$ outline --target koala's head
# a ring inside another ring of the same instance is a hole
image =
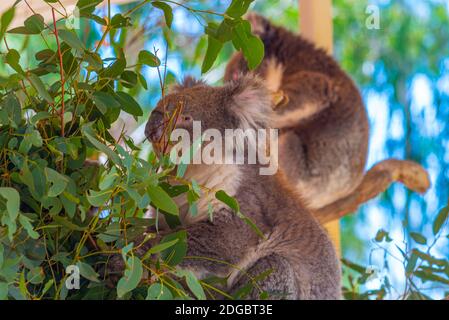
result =
[[[169,135],[171,131],[177,128],[185,129],[192,135],[194,121],[201,121],[201,130],[215,129],[224,135],[225,129],[231,129],[266,128],[270,127],[269,121],[272,110],[272,102],[270,94],[261,80],[251,75],[247,75],[218,87],[210,86],[201,81],[187,78],[180,84],[172,88],[171,92],[160,100],[151,114],[145,129],[145,134],[149,141],[156,145]]]

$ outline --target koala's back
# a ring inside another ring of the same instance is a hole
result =
[[[311,207],[318,208],[344,197],[355,189],[361,181],[365,165],[368,146],[369,126],[366,113],[360,93],[354,83],[340,67],[334,59],[322,50],[317,48],[302,37],[286,32],[284,40],[278,49],[285,47],[283,54],[290,55],[296,58],[287,61],[297,61],[296,65],[286,65],[281,87],[295,85],[295,77],[306,77],[315,72],[326,75],[330,80],[330,92],[323,92],[323,95],[330,95],[332,100],[331,105],[317,114],[301,125],[285,130],[287,134],[282,137],[283,143],[288,148],[297,148],[296,152],[290,153],[280,159],[282,167],[288,172],[297,173],[292,175],[292,179],[298,178],[297,186],[303,196],[309,199]]]
[[[271,91],[283,91],[289,98],[288,104],[277,112],[296,110],[298,115],[310,113],[311,115],[299,123],[295,123],[290,119],[295,117],[295,112],[285,113],[285,120],[276,126],[281,129],[280,142],[280,166],[288,175],[290,181],[307,201],[310,208],[320,208],[345,196],[354,190],[362,179],[367,154],[369,127],[366,113],[361,96],[355,84],[332,57],[302,37],[281,27],[275,26],[261,16],[253,15],[250,18],[253,28],[265,44],[265,55],[263,63],[255,72],[263,77]],[[237,72],[248,72],[245,61],[239,52],[231,60],[227,68],[225,80],[231,79]]]

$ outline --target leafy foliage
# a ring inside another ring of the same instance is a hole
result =
[[[413,240],[405,244],[400,241],[392,238],[387,231],[383,230],[378,231],[373,242],[375,249],[383,252],[386,256],[390,256],[399,261],[401,261],[406,280],[406,284],[402,292],[396,292],[391,283],[390,276],[378,268],[373,266],[363,266],[350,261],[347,259],[343,259],[345,282],[343,292],[346,299],[384,299],[394,294],[400,299],[423,300],[431,299],[426,291],[437,289],[446,291],[445,296],[449,295],[449,258],[438,258],[432,253],[432,249],[441,242],[444,242],[449,235],[443,233],[442,226],[449,223],[447,212],[449,207],[447,206],[437,215],[434,224],[440,228],[434,228],[434,232],[432,242],[420,233],[412,232],[411,236]],[[361,287],[371,281],[376,281],[380,284],[377,289],[363,290]],[[388,262],[385,260],[384,270],[389,270]],[[430,283],[430,286],[423,286]]]
[[[137,65],[130,67],[121,47],[112,41],[114,35],[132,26],[132,13],[145,5],[164,13],[166,25],[169,29],[173,22],[172,5],[182,5],[169,1],[142,1],[126,12],[103,18],[97,15],[95,8],[103,1],[88,1],[80,0],[77,5],[83,20],[102,26],[104,32],[96,45],[88,45],[80,39],[76,30],[68,30],[63,21],[53,21],[53,25],[48,25],[38,13],[25,20],[23,26],[7,30],[14,15],[14,7],[1,16],[0,37],[7,44],[1,60],[8,66],[8,74],[0,79],[0,269],[0,299],[58,299],[127,298],[146,299],[191,298],[206,299],[206,294],[201,282],[190,272],[177,268],[186,253],[186,232],[180,231],[166,236],[159,241],[155,241],[159,215],[165,215],[174,226],[179,224],[179,210],[172,198],[187,193],[192,209],[200,196],[200,187],[194,182],[185,181],[183,186],[172,186],[168,183],[174,168],[164,157],[159,160],[153,152],[146,161],[137,156],[139,149],[132,140],[122,134],[117,140],[108,131],[122,112],[137,118],[144,114],[132,93],[135,88],[146,90],[147,84],[139,69],[144,65],[157,69],[162,65],[157,53],[144,50],[139,53]],[[41,37],[49,47],[34,54],[36,68],[25,68],[21,52],[7,45],[11,36]],[[225,14],[207,13],[222,16],[225,23],[231,25],[226,41],[234,39],[233,30],[247,24],[242,18],[251,1],[234,0]],[[105,266],[112,255],[122,257],[127,269],[114,290],[108,287],[105,280]],[[65,284],[70,275],[66,270],[69,266],[77,266],[82,277],[80,290],[70,291]],[[114,58],[102,58],[99,53],[109,36],[117,54]],[[248,28],[238,33],[246,38],[236,47],[245,51],[246,39],[257,42]],[[261,59],[259,47],[256,52],[246,55],[251,67],[255,67]],[[135,254],[141,245],[151,240],[155,243],[144,256]],[[208,70],[216,57],[216,47],[212,54],[208,50],[204,60]],[[156,219],[144,219],[149,206],[156,212]],[[147,232],[142,244],[142,236],[151,226],[155,232]],[[91,161],[99,158],[104,159],[103,164]],[[208,39],[216,39],[211,34],[208,27]],[[200,11],[188,8],[193,13]]]

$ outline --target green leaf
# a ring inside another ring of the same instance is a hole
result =
[[[34,125],[36,125],[39,121],[49,119],[53,116],[48,112],[44,111],[41,111],[34,115],[31,119],[31,123]]]
[[[233,41],[234,47],[238,50],[242,50],[244,56],[247,61],[249,69],[252,70],[256,68],[262,61],[264,57],[264,45],[262,41],[251,33],[251,29],[250,25],[248,21],[242,21],[233,28]]]
[[[203,289],[197,278],[195,276],[191,271],[189,271],[186,276],[186,282],[189,288],[199,300],[206,300],[206,297]]]
[[[254,230],[258,236],[264,239],[266,237],[263,233],[251,219],[240,212],[240,208],[238,203],[236,199],[235,198],[228,195],[225,191],[221,190],[217,192],[216,193],[215,195],[216,199],[217,199],[225,204],[237,213],[238,217],[240,218]]]
[[[447,279],[433,273],[422,271],[417,271],[413,274],[423,280],[424,282],[429,281],[443,283],[441,284],[449,285],[449,279]]]
[[[143,64],[152,67],[157,67],[161,65],[161,62],[159,58],[152,53],[146,50],[143,50],[139,52],[138,58],[138,62],[141,64]]]
[[[214,36],[216,36],[218,40],[224,43],[229,41],[232,40],[232,30],[234,26],[234,21],[229,19],[224,19],[215,32]]]
[[[44,280],[44,273],[42,269],[43,268],[37,267],[33,268],[31,268],[29,272],[27,274],[27,281],[32,284],[42,284]]]
[[[119,157],[115,152],[105,145],[99,141],[92,135],[93,131],[90,127],[84,126],[82,129],[84,135],[88,140],[89,142],[93,144],[95,148],[96,148],[100,151],[106,154],[110,160],[114,162],[115,164],[120,165],[121,161]]]
[[[99,278],[98,280],[99,275],[90,265],[80,261],[78,261],[77,264],[76,264],[79,269],[81,275],[85,278],[91,281],[96,282],[100,282]]]
[[[140,106],[134,98],[125,92],[119,91],[117,92],[116,93],[116,98],[119,103],[124,111],[128,113],[137,117],[143,115],[143,112]]]
[[[250,5],[254,0],[233,0],[226,11],[226,14],[234,18],[239,18],[244,15],[247,11]]]
[[[449,205],[441,210],[440,211],[437,216],[433,223],[433,233],[435,236],[439,232],[449,216]]]
[[[49,225],[64,227],[68,228],[70,230],[79,231],[83,231],[86,229],[82,227],[75,224],[67,219],[67,218],[59,216],[53,216],[53,218],[54,222]]]
[[[22,110],[19,102],[16,96],[11,93],[6,96],[6,97],[1,104],[2,110],[6,111],[7,117],[5,125],[9,122],[9,123],[13,128],[17,128],[21,125],[22,119]]]
[[[176,244],[179,240],[180,239],[177,239],[163,243],[160,243],[152,247],[145,255],[145,257],[148,257],[149,255],[157,253],[165,250],[171,247]]]
[[[98,237],[106,243],[112,242],[118,240],[120,237],[121,227],[119,223],[111,223],[106,229],[106,231],[98,236]]]
[[[92,14],[94,11],[97,5],[104,1],[102,0],[79,0],[76,5],[78,7],[80,14],[84,15]]]
[[[0,300],[6,300],[8,297],[8,284],[4,282],[0,282]]]
[[[170,234],[162,238],[160,242],[161,244],[173,241],[178,240],[175,244],[170,247],[166,248],[165,250],[161,251],[161,256],[165,263],[171,266],[174,266],[180,263],[184,259],[187,252],[187,234],[185,230],[182,230],[175,233]]]
[[[208,45],[205,57],[203,61],[202,67],[201,69],[202,73],[205,73],[210,70],[213,64],[217,58],[219,53],[223,47],[223,43],[218,40],[209,34],[207,38],[208,42]]]
[[[249,70],[253,70],[259,66],[263,59],[265,54],[264,49],[264,45],[263,43],[258,37],[254,36],[250,36],[248,40],[247,45],[248,49],[244,50],[243,51],[245,57],[248,63]]]
[[[423,252],[413,248],[412,253],[416,255],[423,260],[427,261],[431,264],[433,264],[442,267],[447,265],[447,261],[444,259],[438,259],[434,257],[429,254]]]
[[[29,297],[28,296],[28,292],[26,284],[25,275],[25,270],[22,270],[19,277],[19,288],[21,295],[25,298]]]
[[[113,190],[106,190],[98,191],[90,190],[90,194],[86,196],[90,204],[96,207],[99,207],[105,205],[105,203],[110,199]]]
[[[24,23],[25,28],[29,31],[30,34],[37,34],[41,33],[45,26],[44,23],[44,19],[42,15],[38,14],[34,14],[25,20]]]
[[[117,285],[117,294],[120,299],[127,293],[135,289],[139,284],[142,278],[143,273],[143,269],[141,261],[135,255],[127,259],[127,267],[124,275],[119,281]]]
[[[105,190],[111,188],[120,177],[115,167],[114,167],[109,171],[111,172],[105,172],[102,176],[100,180],[99,186],[100,190]]]
[[[225,191],[221,190],[217,192],[216,193],[215,195],[216,199],[217,199],[225,204],[236,212],[240,212],[240,208],[238,203],[236,199],[235,198],[228,195]]]
[[[39,238],[39,234],[35,231],[32,224],[31,223],[32,220],[22,214],[22,215],[19,216],[19,221],[20,223],[24,228],[27,232],[29,236],[33,239],[37,239]]]
[[[419,244],[425,245],[427,243],[427,239],[422,235],[418,233],[412,232],[411,231],[410,235],[414,241],[418,243]]]
[[[15,12],[15,8],[14,6],[10,8],[3,13],[0,20],[0,40],[3,40],[4,34],[5,34],[7,29],[12,21],[14,17]]]
[[[106,68],[103,70],[102,75],[103,77],[108,78],[114,79],[119,76],[125,71],[126,65],[126,61],[127,60],[122,57],[118,57],[115,62],[110,65]]]
[[[131,18],[129,17],[125,17],[121,14],[119,13],[115,15],[114,15],[111,20],[111,26],[114,28],[121,28],[131,26]]]
[[[49,289],[53,286],[54,282],[54,280],[53,279],[49,279],[51,280],[47,281],[41,293],[41,295],[45,295],[46,291],[47,293]]]
[[[36,90],[47,102],[52,103],[54,102],[53,99],[46,89],[44,84],[40,78],[36,75],[33,73],[28,73],[28,79],[33,86]]]
[[[418,255],[416,255],[413,251],[410,257],[407,262],[406,268],[405,270],[407,274],[411,274],[414,270],[416,266],[418,259]]]
[[[158,1],[154,1],[156,2],[152,2],[152,6],[160,9],[164,12],[165,20],[168,27],[169,28],[171,28],[172,23],[173,19],[173,14],[171,6],[166,3]]]
[[[140,83],[145,90],[148,90],[148,84],[144,76],[140,73],[138,73],[138,78]]]
[[[0,241],[0,270],[1,270],[3,265],[4,259],[4,247],[2,243]]]
[[[120,80],[122,85],[127,88],[133,88],[137,85],[138,77],[136,73],[132,71],[128,70],[126,70],[121,74],[120,78],[121,76]]]
[[[384,231],[386,230],[381,229],[376,233],[375,240],[377,242],[381,242],[388,236],[388,232]]]
[[[248,225],[249,225],[258,236],[263,239],[266,239],[265,235],[263,233],[257,226],[250,218],[246,216],[241,213],[240,212],[239,217]]]
[[[54,51],[50,49],[45,49],[36,53],[35,56],[36,60],[41,61],[48,61],[51,59],[56,57],[56,55]]]
[[[343,258],[344,259],[341,259],[343,265],[344,265],[352,270],[353,270],[362,275],[365,274],[366,268],[366,267],[360,265],[352,262],[348,260]]]
[[[18,26],[20,27],[13,28],[7,31],[7,33],[12,34],[19,34],[24,35],[28,35],[31,33],[23,26]]]
[[[193,273],[192,271],[186,270],[177,270],[176,274],[181,277],[185,277],[185,278],[187,285],[194,295],[200,300],[206,300],[206,297],[203,289],[200,283]]]
[[[66,188],[68,184],[68,180],[67,178],[56,171],[50,168],[45,168],[45,173],[47,177],[47,181],[48,181],[52,184],[49,189],[47,195],[49,197],[55,197],[60,195]]]
[[[75,212],[77,207],[77,204],[80,202],[76,195],[73,194],[73,190],[69,190],[71,189],[70,185],[70,181],[67,188],[67,191],[64,191],[59,197],[59,198],[63,205],[69,216],[69,217],[73,218]]]
[[[7,53],[5,57],[5,59],[6,63],[10,65],[16,72],[23,75],[25,73],[24,72],[20,64],[20,55],[18,51],[14,49],[10,49]]]
[[[6,201],[6,203],[7,211],[11,220],[14,221],[16,220],[19,213],[20,207],[20,196],[17,190],[12,188],[6,187],[1,187],[0,190],[0,196],[2,196]]]
[[[121,106],[120,105],[114,97],[110,94],[103,92],[95,92],[92,96],[92,98],[94,102],[97,107],[101,112],[101,113],[106,114],[109,108],[118,108]]]
[[[159,283],[154,283],[148,288],[147,293],[146,301],[147,300],[169,300],[173,299],[173,296],[170,290],[165,286]]]
[[[25,133],[22,141],[20,144],[18,151],[23,154],[27,154],[33,145],[34,146],[39,148],[42,147],[43,141],[41,136],[39,132],[31,127],[28,127]]]
[[[8,31],[8,33],[15,34],[30,35],[37,34],[41,33],[44,29],[45,25],[44,24],[44,19],[40,14],[36,14],[31,16],[24,21],[24,26],[17,27],[12,29]]]
[[[149,185],[147,188],[147,192],[151,200],[155,207],[160,209],[170,214],[175,215],[179,215],[179,210],[176,204],[173,200],[161,187]]]
[[[59,37],[71,47],[78,50],[82,51],[86,50],[84,43],[79,39],[76,33],[68,30],[63,29],[59,29],[58,32]]]

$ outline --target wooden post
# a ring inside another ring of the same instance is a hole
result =
[[[332,55],[333,49],[333,25],[332,4],[332,0],[299,0],[300,27],[301,35],[313,42],[318,46],[324,49]],[[338,253],[341,257],[340,227],[339,220],[325,224],[325,227],[328,231],[330,236],[334,243]]]

